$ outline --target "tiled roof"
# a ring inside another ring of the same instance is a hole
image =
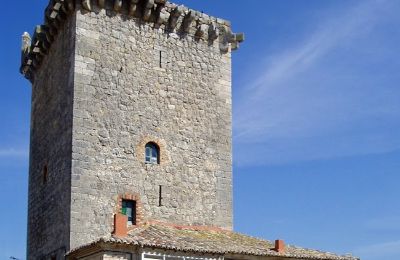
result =
[[[308,249],[287,245],[284,252],[279,253],[273,250],[274,246],[272,242],[229,231],[205,230],[198,230],[158,225],[148,225],[131,230],[126,238],[119,238],[112,236],[102,238],[91,245],[102,242],[106,243],[132,245],[143,247],[152,247],[162,249],[191,252],[218,254],[234,254],[264,256],[277,256],[289,258],[306,259],[331,260],[355,260],[359,258],[348,256],[341,256],[331,253]],[[74,252],[80,249],[75,249]]]

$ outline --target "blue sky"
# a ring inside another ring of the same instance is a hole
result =
[[[180,0],[175,2],[231,20],[235,31],[246,32],[246,41],[233,56],[234,164],[235,230],[268,239],[282,238],[291,244],[341,253],[352,253],[366,260],[379,260],[400,259],[400,159],[400,15],[400,1],[394,0],[281,0],[277,1],[265,0],[233,1],[229,0]],[[34,25],[42,22],[46,0],[34,1],[4,1],[1,19],[3,26],[1,46],[0,73],[1,78],[0,117],[0,211],[0,259],[6,259],[12,255],[24,260],[25,254],[30,97],[30,84],[18,74],[20,37],[24,31],[32,32]]]

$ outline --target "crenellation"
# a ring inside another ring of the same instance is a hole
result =
[[[198,40],[209,42],[211,43],[220,38],[220,52],[225,53],[238,48],[240,42],[245,39],[240,35],[237,39],[230,29],[230,23],[224,20],[218,18],[214,18],[202,13],[189,9],[183,5],[178,6],[165,0],[130,0],[128,4],[124,4],[123,0],[113,0],[112,11],[121,15],[140,20],[144,22],[153,23],[155,27],[161,27],[174,38],[176,34],[180,37],[192,37]],[[32,81],[34,80],[35,72],[40,65],[42,60],[51,46],[55,36],[58,32],[60,27],[74,11],[77,12],[81,8],[87,12],[92,12],[99,9],[106,9],[110,8],[105,0],[99,0],[95,1],[87,0],[79,0],[76,4],[74,0],[51,0],[45,11],[45,15],[44,24],[36,27],[31,47],[29,51],[25,50],[22,54],[22,62],[20,71],[27,78]]]

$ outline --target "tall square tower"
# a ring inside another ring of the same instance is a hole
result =
[[[231,52],[244,37],[240,34],[232,34],[229,22],[161,0],[52,0],[46,9],[44,24],[37,26],[31,40],[27,33],[23,37],[21,73],[32,82],[31,144],[30,149],[28,237],[28,259],[60,259],[68,250],[90,242],[113,231],[114,214],[121,212],[129,216],[129,229],[147,223],[171,223],[184,226],[210,226],[230,230],[232,225],[231,84]]]

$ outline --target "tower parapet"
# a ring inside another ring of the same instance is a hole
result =
[[[181,5],[177,5],[164,0],[131,0],[127,1],[117,0],[105,1],[107,0],[51,0],[46,8],[45,13],[44,24],[36,26],[33,35],[30,47],[25,46],[22,52],[22,60],[20,71],[30,81],[34,80],[35,71],[39,68],[43,59],[47,54],[62,24],[70,17],[72,13],[78,10],[82,10],[82,12],[98,12],[104,10],[112,15],[123,15],[125,19],[133,19],[139,23],[149,23],[153,24],[154,28],[161,30],[172,37],[192,37],[198,41],[202,41],[208,43],[209,45],[218,44],[222,53],[226,53],[239,48],[239,43],[244,40],[244,33],[233,33],[229,22],[222,19],[213,17],[198,11],[193,10]]]

